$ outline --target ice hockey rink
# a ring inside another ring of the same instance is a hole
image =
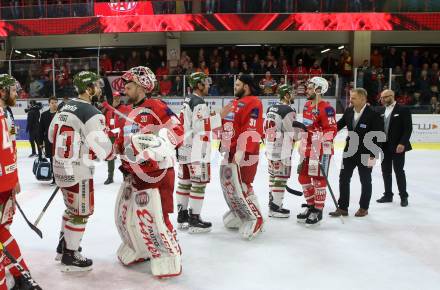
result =
[[[95,214],[90,218],[82,244],[84,254],[95,262],[92,272],[64,274],[60,272],[60,264],[54,260],[61,218],[64,207],[61,194],[57,195],[39,225],[45,237],[41,239],[28,228],[20,214],[16,213],[12,231],[21,246],[22,251],[35,279],[44,289],[57,290],[113,289],[124,290],[159,289],[163,290],[272,289],[335,289],[434,290],[440,287],[440,196],[438,188],[440,150],[413,150],[406,155],[406,167],[409,197],[409,208],[400,207],[398,194],[392,204],[379,204],[374,201],[384,192],[380,168],[377,164],[373,171],[373,195],[368,217],[357,218],[353,216],[358,207],[360,184],[357,172],[353,175],[351,193],[350,217],[344,218],[345,224],[339,219],[329,218],[327,213],[335,208],[328,194],[323,222],[319,227],[310,229],[296,222],[296,216],[304,199],[286,193],[284,205],[293,212],[290,219],[266,219],[265,231],[253,241],[242,240],[238,233],[223,228],[222,215],[227,210],[219,182],[218,156],[213,156],[212,181],[208,186],[202,217],[213,222],[213,231],[207,234],[193,235],[179,231],[178,237],[183,253],[183,271],[181,277],[159,280],[152,277],[149,262],[126,268],[120,264],[115,254],[120,242],[114,222],[114,203],[121,180],[120,174],[116,173],[116,183],[107,186],[103,185],[107,172],[106,163],[96,163],[95,188]],[[35,220],[55,188],[44,182],[37,182],[31,171],[33,159],[28,158],[31,149],[19,148],[19,173],[21,180],[22,193],[18,197],[19,203],[31,221]],[[267,163],[262,154],[254,186],[266,218],[268,198]],[[329,176],[332,187],[338,197],[338,175],[342,156],[339,148],[332,162]],[[290,187],[300,189],[294,173],[289,181]],[[173,215],[172,220],[174,224],[177,218]]]

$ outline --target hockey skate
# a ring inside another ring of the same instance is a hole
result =
[[[305,211],[297,215],[297,222],[300,223],[305,223],[307,219],[310,215],[314,208],[313,206],[310,206],[306,204],[302,204],[301,207],[306,208]]]
[[[57,245],[55,261],[61,261],[65,245],[64,235],[62,234],[60,235],[59,244]],[[82,248],[81,245],[78,249],[79,252],[82,252]]]
[[[189,233],[193,234],[210,232],[212,228],[212,223],[208,222],[205,222],[201,219],[199,214],[192,214],[191,210],[189,210]]]
[[[61,261],[64,267],[61,271],[64,272],[79,272],[88,271],[92,270],[93,261],[82,256],[80,252],[66,249],[64,249],[64,253],[63,253]]]
[[[42,290],[42,289],[35,280],[34,281],[30,274],[28,271],[24,272],[24,275],[20,275],[19,277],[14,277],[15,283],[11,290]]]
[[[189,219],[188,210],[184,210],[181,205],[178,205],[178,215],[177,219],[178,225],[178,229],[182,229],[183,230],[188,229],[189,225]]]
[[[322,219],[322,210],[317,209],[313,209],[308,217],[305,222],[307,226],[312,226],[319,225]]]
[[[290,216],[290,210],[286,209],[281,206],[279,206],[272,202],[269,202],[269,217],[278,218],[289,218]]]

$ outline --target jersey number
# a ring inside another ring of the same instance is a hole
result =
[[[274,142],[276,138],[276,125],[275,121],[271,120],[266,120],[264,129],[266,137],[266,140],[269,142]]]
[[[58,158],[63,159],[71,159],[74,155],[74,140],[75,132],[73,128],[69,126],[63,125],[59,129],[58,124],[56,124],[54,130],[56,133],[54,144],[55,144],[55,154]]]

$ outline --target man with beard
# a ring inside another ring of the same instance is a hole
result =
[[[0,74],[0,141],[1,145],[0,150],[0,229],[0,245],[2,249],[5,248],[15,259],[28,275],[24,275],[18,269],[5,255],[2,250],[0,253],[0,290],[7,290],[5,274],[5,269],[9,269],[15,281],[14,289],[40,290],[41,288],[31,277],[27,266],[23,258],[19,247],[16,241],[9,231],[10,226],[12,223],[15,210],[15,204],[16,194],[20,193],[20,186],[18,178],[17,165],[17,154],[16,143],[13,135],[15,134],[14,130],[13,121],[10,114],[6,109],[6,107],[15,105],[19,84],[13,77],[7,74]]]
[[[305,130],[304,125],[296,121],[296,111],[292,106],[294,100],[293,87],[289,85],[285,84],[278,87],[278,93],[280,100],[278,103],[273,105],[268,108],[264,125],[264,130],[266,150],[266,156],[268,160],[269,178],[269,217],[280,218],[288,218],[291,211],[282,207],[287,182],[291,174],[291,157],[294,144],[298,137],[299,132]]]
[[[307,129],[307,132],[301,141],[300,148],[300,153],[302,161],[298,167],[299,182],[302,186],[307,203],[302,206],[307,209],[302,213],[297,215],[297,221],[309,225],[317,225],[321,220],[326,197],[326,187],[327,185],[325,176],[327,176],[331,157],[333,153],[333,140],[337,132],[336,116],[334,108],[328,102],[323,100],[322,97],[328,89],[328,83],[323,77],[312,77],[307,84],[307,98],[308,100],[304,106],[303,115],[303,122]]]
[[[61,260],[63,272],[87,271],[92,269],[92,260],[82,256],[80,252],[80,243],[84,234],[88,218],[94,213],[94,190],[93,179],[94,169],[93,160],[97,158],[101,160],[109,160],[114,158],[111,142],[106,133],[105,116],[92,104],[101,96],[101,88],[100,79],[94,72],[83,71],[74,76],[74,85],[78,93],[78,98],[67,102],[54,117],[50,125],[48,136],[49,142],[53,144],[53,166],[55,181],[62,191],[66,208],[62,218],[62,222],[59,243],[57,249],[57,260]]]
[[[227,203],[229,207],[229,211],[224,215],[223,220],[226,227],[236,229],[238,228],[242,237],[249,240],[254,238],[262,231],[263,223],[263,219],[258,202],[257,197],[254,193],[252,185],[256,174],[259,156],[259,147],[263,132],[262,103],[255,94],[257,92],[252,77],[248,75],[240,75],[235,84],[235,98],[232,102],[232,111],[224,117],[222,123],[221,143],[220,150],[224,155],[220,171],[220,175],[223,192]]]
[[[175,178],[174,168],[175,156],[175,149],[180,146],[183,135],[183,128],[178,118],[162,100],[151,98],[151,94],[157,87],[157,81],[153,72],[147,67],[140,66],[132,68],[121,77],[125,84],[125,94],[128,98],[128,102],[133,105],[133,109],[127,117],[120,133],[115,142],[116,151],[121,154],[122,164],[120,168],[124,176],[124,181],[121,186],[116,202],[115,217],[116,223],[122,242],[117,252],[118,258],[125,266],[150,259],[152,274],[157,277],[167,277],[181,275],[181,251],[176,236],[176,232],[169,218],[169,214],[173,212],[173,197]]]

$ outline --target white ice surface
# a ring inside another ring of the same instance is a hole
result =
[[[183,274],[173,279],[159,280],[152,277],[148,263],[128,268],[121,265],[115,255],[120,239],[114,224],[114,203],[121,179],[120,173],[116,172],[116,183],[108,186],[103,185],[107,172],[106,163],[97,164],[95,180],[95,213],[90,219],[82,244],[86,256],[94,259],[94,268],[92,272],[76,274],[63,274],[54,259],[62,212],[64,208],[60,193],[54,200],[39,225],[44,234],[44,239],[40,239],[26,226],[18,211],[11,231],[18,241],[34,278],[47,290],[124,289],[128,290],[143,289],[171,290],[264,289],[288,290],[293,289],[418,290],[440,290],[440,194],[438,187],[440,176],[440,151],[418,151],[407,153],[406,173],[408,178],[409,208],[400,208],[398,194],[392,204],[378,204],[374,201],[381,196],[384,189],[379,166],[375,166],[373,173],[373,194],[369,216],[357,219],[353,215],[358,208],[360,185],[357,172],[353,175],[350,214],[343,225],[339,219],[328,218],[328,211],[335,209],[331,199],[328,195],[322,226],[311,230],[297,223],[295,216],[299,211],[303,198],[286,194],[285,207],[292,209],[292,218],[285,220],[266,219],[265,232],[252,241],[242,240],[237,232],[226,230],[223,226],[221,218],[226,209],[218,178],[218,162],[213,161],[212,182],[208,186],[202,215],[204,219],[213,222],[213,230],[210,234],[192,235],[179,231],[178,236],[183,252]],[[17,199],[31,220],[35,220],[54,189],[45,182],[37,182],[31,171],[33,159],[27,158],[30,149],[19,149],[19,170],[22,192]],[[268,199],[267,162],[261,158],[254,186],[266,217]],[[341,156],[339,151],[332,162],[330,173],[331,185],[338,196],[338,175]],[[292,188],[300,189],[295,173],[288,183]],[[176,216],[170,217],[175,224]]]

